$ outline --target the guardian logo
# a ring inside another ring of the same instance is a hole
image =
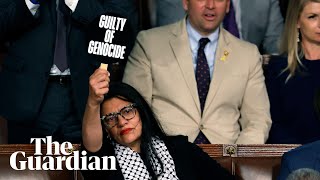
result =
[[[60,144],[56,141],[52,142],[52,136],[48,136],[45,138],[31,138],[31,143],[35,142],[35,151],[34,156],[28,156],[26,160],[21,160],[17,161],[17,156],[21,155],[25,158],[26,157],[25,152],[21,151],[14,152],[10,157],[10,166],[15,170],[27,170],[25,169],[34,170],[63,170],[63,162],[65,165],[66,169],[71,170],[116,170],[116,160],[114,156],[106,156],[102,157],[94,156],[87,157],[87,151],[81,151],[81,158],[79,151],[70,151],[73,147],[70,142],[64,142]],[[46,154],[41,153],[41,148],[42,142],[46,145]]]

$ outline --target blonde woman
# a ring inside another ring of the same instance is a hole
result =
[[[266,81],[271,107],[271,114],[273,122],[269,136],[268,143],[294,143],[305,144],[320,139],[320,120],[318,114],[319,101],[320,85],[320,0],[290,0],[287,13],[285,26],[280,49],[282,56],[274,57],[271,59],[266,74]]]

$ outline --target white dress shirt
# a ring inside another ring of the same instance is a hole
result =
[[[194,67],[194,71],[196,71],[197,59],[197,55],[199,47],[199,40],[202,38],[207,38],[211,41],[205,46],[205,49],[204,49],[209,68],[210,72],[210,78],[212,79],[213,72],[215,59],[215,55],[218,41],[219,33],[219,27],[212,33],[207,37],[204,37],[193,28],[188,19],[187,18],[186,26],[189,40],[191,48],[193,65]]]

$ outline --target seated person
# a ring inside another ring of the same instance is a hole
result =
[[[281,50],[282,56],[275,56],[271,58],[266,73],[266,84],[270,102],[272,125],[267,143],[279,143],[302,144],[320,140],[320,119],[318,115],[320,101],[318,97],[320,92],[320,38],[319,34],[320,0],[291,0],[289,4],[287,17],[291,17],[286,20],[283,38],[281,44]]]
[[[286,180],[286,179],[289,175],[290,174],[296,170],[303,168],[307,168],[312,169],[318,171],[320,171],[320,153],[319,155],[320,149],[320,141],[317,141],[312,143],[301,146],[292,150],[288,152],[283,155],[281,163],[280,174],[278,180]]]
[[[176,179],[185,180],[183,179],[198,180],[211,178],[222,179],[233,179],[232,175],[204,152],[196,145],[188,142],[187,137],[181,136],[170,137],[165,135],[151,109],[141,95],[132,87],[123,83],[108,84],[109,80],[108,71],[98,68],[90,78],[89,95],[83,121],[83,146],[88,152],[88,156],[115,156],[117,160],[117,171],[83,171],[83,176],[87,179],[164,179],[172,180]],[[137,168],[126,169],[125,163],[134,164]]]
[[[183,0],[183,7],[188,15],[177,23],[140,32],[138,36],[125,68],[123,82],[128,83],[140,92],[145,99],[150,105],[158,117],[165,133],[169,135],[184,135],[188,136],[189,141],[198,144],[262,144],[266,142],[271,125],[269,102],[265,84],[261,62],[261,57],[256,46],[238,39],[221,27],[222,21],[226,13],[230,11],[230,0]]]

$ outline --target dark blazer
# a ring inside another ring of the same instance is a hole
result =
[[[290,173],[298,169],[303,168],[308,168],[320,171],[320,141],[315,141],[315,142],[304,145],[290,151],[284,154],[282,158],[280,173],[278,180],[285,180]]]
[[[272,124],[267,142],[277,144],[281,143],[290,144],[303,144],[312,142],[320,139],[320,119],[318,115],[317,101],[320,85],[320,70],[319,72],[320,64],[320,60],[312,61],[302,58],[301,61],[304,67],[299,66],[299,70],[297,70],[296,74],[286,82],[289,72],[281,72],[287,67],[287,57],[281,56],[273,56],[270,61],[265,71],[266,85],[269,97]]]
[[[211,179],[224,180],[235,179],[227,170],[223,168],[214,160],[210,157],[204,152],[196,145],[192,143],[188,142],[187,137],[183,136],[169,136],[165,142],[166,145],[174,161],[177,175],[180,180],[204,180]],[[87,179],[102,179],[107,180],[109,179],[122,180],[124,179],[119,165],[117,161],[117,170],[99,171],[82,171],[83,176]],[[115,156],[114,152],[113,147],[110,143],[110,141],[106,140],[101,148],[98,152],[94,153],[88,153],[87,157],[88,156]]]
[[[39,12],[34,17],[30,12],[26,5],[24,0],[1,0],[0,5],[0,42],[9,42],[9,52],[3,63],[3,69],[0,73],[0,114],[10,121],[22,121],[31,120],[35,118],[39,110],[42,100],[45,95],[46,87],[48,80],[50,70],[53,63],[53,58],[55,45],[56,23],[56,0],[45,1],[40,5]],[[73,96],[79,119],[82,119],[82,115],[85,107],[88,93],[88,81],[89,77],[100,64],[94,57],[89,56],[87,51],[88,45],[86,34],[87,29],[92,21],[101,14],[110,11],[124,15],[125,11],[119,8],[108,5],[108,1],[100,0],[79,0],[75,11],[70,16],[67,35],[67,40],[68,62],[71,73]]]

